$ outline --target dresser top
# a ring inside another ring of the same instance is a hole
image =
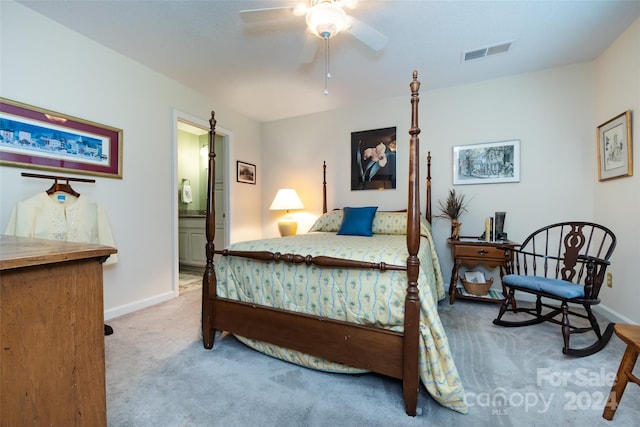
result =
[[[4,270],[69,261],[103,257],[106,259],[111,254],[117,253],[116,249],[112,247],[94,244],[29,238],[1,235],[0,238],[0,270]]]

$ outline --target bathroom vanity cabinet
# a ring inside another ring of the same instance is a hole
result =
[[[205,247],[206,243],[205,224],[205,216],[180,216],[179,221],[179,264],[189,267],[206,267],[206,258]]]

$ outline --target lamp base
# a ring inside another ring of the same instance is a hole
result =
[[[294,235],[297,233],[297,226],[298,226],[297,222],[290,214],[286,214],[278,223],[278,228],[281,236],[284,237]]]

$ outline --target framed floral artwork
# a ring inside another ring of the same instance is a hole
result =
[[[122,179],[122,139],[123,131],[120,129],[3,98],[0,98],[0,164],[27,168],[58,171]]]
[[[351,133],[351,190],[365,190],[396,189],[396,127],[384,128]]]
[[[631,111],[629,110],[598,126],[597,138],[598,144],[598,163],[599,181],[603,181],[611,179],[629,176],[633,176],[632,151]]]

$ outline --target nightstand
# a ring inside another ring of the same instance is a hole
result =
[[[448,243],[451,247],[454,262],[449,290],[450,304],[454,304],[455,298],[494,302],[502,302],[506,293],[504,285],[502,283],[502,293],[492,290],[485,296],[481,296],[469,294],[465,291],[462,285],[458,285],[459,270],[460,266],[473,267],[480,265],[490,268],[500,268],[500,278],[504,277],[506,264],[510,255],[501,247],[517,247],[521,244],[510,241],[488,241],[480,240],[475,237],[461,237],[457,240],[448,239]]]

